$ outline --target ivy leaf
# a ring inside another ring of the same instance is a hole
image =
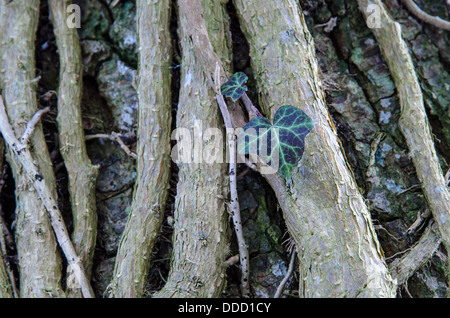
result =
[[[248,89],[246,85],[244,84],[247,82],[248,78],[246,74],[242,72],[237,72],[232,75],[228,81],[221,86],[221,92],[224,96],[232,98],[234,102],[238,100],[247,90]]]
[[[292,106],[287,105],[279,108],[275,114],[272,125],[267,118],[261,117],[255,117],[243,127],[238,137],[238,152],[241,154],[255,154],[259,156],[261,160],[276,170],[286,179],[290,179],[293,170],[297,165],[303,154],[305,138],[309,132],[313,129],[314,125],[313,121],[301,110]]]

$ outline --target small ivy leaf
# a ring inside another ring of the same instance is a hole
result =
[[[286,105],[279,108],[275,114],[273,124],[267,119],[263,117],[255,117],[243,127],[238,137],[238,152],[241,154],[255,154],[259,156],[263,162],[274,168],[286,179],[290,179],[293,170],[297,165],[303,154],[305,138],[309,132],[313,129],[314,125],[313,121],[301,110],[295,107]]]
[[[224,96],[232,98],[234,102],[238,100],[247,90],[248,89],[246,85],[244,84],[247,82],[248,78],[246,74],[242,72],[237,72],[232,75],[228,81],[221,86],[221,92]]]

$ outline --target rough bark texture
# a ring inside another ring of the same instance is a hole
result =
[[[227,217],[225,206],[228,190],[227,166],[220,154],[215,153],[220,161],[207,162],[215,155],[206,150],[209,143],[217,144],[223,148],[224,140],[217,141],[202,135],[208,128],[220,129],[223,125],[215,97],[215,91],[210,82],[212,75],[195,53],[195,45],[191,38],[194,26],[188,22],[192,15],[198,18],[202,16],[198,11],[200,1],[180,0],[178,4],[180,39],[182,50],[182,68],[180,97],[177,116],[177,128],[188,129],[191,134],[194,147],[191,157],[193,163],[178,162],[179,178],[174,212],[175,224],[173,239],[174,246],[171,262],[171,269],[166,286],[155,296],[160,297],[219,297],[223,290],[225,282],[226,257],[229,252],[228,245]],[[226,32],[228,25],[225,15],[224,1],[216,2],[206,0],[202,2],[204,22],[200,33],[205,35],[206,29],[212,33],[211,43],[224,57],[230,52],[230,42]],[[193,145],[187,145],[184,151],[188,150]],[[226,135],[222,127],[222,136]],[[224,148],[221,154],[225,154]]]
[[[12,168],[16,185],[16,242],[18,251],[20,267],[20,297],[53,297],[64,296],[61,287],[61,261],[56,240],[50,224],[47,212],[37,193],[33,188],[32,182],[23,172],[15,161],[14,154],[10,151],[7,159]],[[39,1],[11,1],[1,0],[0,5],[1,19],[5,21],[6,28],[2,30],[5,34],[0,45],[0,54],[3,61],[0,75],[2,92],[10,122],[14,128],[15,134],[20,136],[24,131],[27,123],[37,110],[37,104],[34,86],[35,80],[35,65],[34,54],[36,31],[39,12]],[[43,180],[56,198],[55,181],[52,166],[40,124],[38,124],[30,140],[32,154],[35,162],[41,172]]]
[[[97,168],[92,165],[87,155],[81,114],[82,76],[83,69],[81,58],[81,51],[76,28],[69,28],[66,23],[67,15],[67,7],[73,2],[69,0],[49,0],[51,18],[57,43],[60,65],[58,96],[58,114],[57,119],[58,123],[60,150],[69,176],[69,189],[73,220],[73,226],[72,241],[76,251],[82,262],[85,272],[89,278],[91,274],[93,257],[97,234],[97,216],[95,200],[95,186],[97,174]],[[68,284],[68,292],[71,296],[80,295],[75,286]],[[77,281],[69,277],[67,281]]]
[[[378,7],[380,15],[379,25],[371,28],[379,44],[395,82],[401,108],[401,116],[399,120],[399,127],[406,139],[411,157],[430,209],[433,215],[446,248],[450,249],[450,193],[445,182],[443,173],[437,156],[424,105],[422,92],[416,74],[414,66],[405,41],[403,39],[400,24],[390,18],[381,1],[358,0],[358,3],[367,20],[370,16],[368,8],[370,4]]]
[[[139,51],[139,75],[137,88],[139,104],[138,115],[137,176],[131,209],[125,230],[122,237],[117,254],[113,278],[110,291],[112,297],[139,297],[143,296],[149,269],[152,249],[158,236],[163,218],[166,201],[170,171],[170,142],[171,110],[170,75],[171,48],[169,28],[170,14],[170,1],[164,0],[151,2],[140,0],[137,4],[137,20]]]
[[[348,166],[336,135],[336,130],[326,108],[323,90],[319,77],[319,71],[314,51],[314,45],[297,2],[289,1],[281,3],[270,1],[236,1],[235,2],[243,31],[249,41],[252,66],[258,84],[260,104],[264,113],[271,119],[279,106],[292,105],[301,108],[315,121],[315,127],[306,140],[305,152],[297,170],[293,174],[288,193],[279,192],[281,180],[267,178],[277,195],[278,200],[282,208],[289,232],[296,244],[300,262],[300,295],[312,297],[391,297],[395,295],[395,284],[388,272],[374,231],[369,213]]]

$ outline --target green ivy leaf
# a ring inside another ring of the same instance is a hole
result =
[[[245,73],[241,72],[237,72],[232,75],[228,81],[221,86],[221,92],[224,96],[233,98],[233,101],[237,101],[247,90],[248,89],[246,85],[244,84],[247,82],[248,78]]]
[[[267,119],[263,117],[255,117],[243,127],[238,137],[238,152],[241,154],[256,154],[267,164],[275,168],[285,179],[290,179],[293,170],[297,165],[303,154],[305,138],[309,132],[313,129],[314,125],[313,121],[301,110],[295,107],[286,105],[279,108],[275,114],[273,124]]]

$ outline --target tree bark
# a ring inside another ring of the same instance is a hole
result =
[[[300,285],[299,294],[303,297],[394,297],[396,285],[389,274],[372,223],[371,218],[362,196],[357,187],[336,134],[336,130],[327,110],[315,55],[313,40],[307,29],[301,10],[296,1],[277,2],[271,1],[248,1],[234,0],[243,32],[249,42],[252,67],[258,84],[259,100],[263,111],[271,120],[277,109],[283,105],[291,105],[300,108],[314,120],[315,127],[306,139],[305,151],[298,169],[294,170],[292,184],[288,185],[275,175],[266,177],[277,195],[290,234],[296,244],[299,258]]]
[[[139,51],[139,74],[137,90],[139,103],[138,110],[137,176],[131,209],[125,229],[121,239],[116,259],[113,278],[109,289],[110,297],[143,297],[150,264],[152,250],[158,236],[164,215],[165,204],[167,200],[170,174],[171,87],[171,75],[170,71],[171,53],[171,38],[169,30],[170,14],[170,0],[163,0],[150,2],[143,0],[137,0],[137,20]]]
[[[16,239],[20,268],[20,297],[64,297],[61,287],[61,261],[56,240],[45,208],[33,186],[32,182],[21,168],[14,155],[13,151],[8,147],[9,152],[7,158],[11,166],[16,184]],[[2,30],[4,34],[0,48],[0,54],[3,61],[0,76],[0,81],[9,119],[16,135],[21,136],[25,130],[27,121],[37,112],[37,103],[34,86],[36,82],[34,53],[36,32],[39,14],[39,0],[12,1],[1,0],[0,5],[0,19],[4,21],[6,28]],[[55,178],[40,122],[38,123],[29,141],[31,145],[33,158],[41,173],[43,180],[56,198]]]
[[[97,214],[95,200],[95,184],[98,171],[91,163],[87,154],[81,113],[82,81],[83,67],[81,59],[81,50],[76,28],[69,28],[66,23],[67,15],[67,7],[73,2],[69,0],[49,0],[50,14],[57,43],[60,63],[60,68],[58,94],[58,114],[57,118],[59,134],[60,150],[69,176],[69,189],[73,220],[73,227],[72,240],[77,254],[80,258],[87,276],[91,276],[93,257],[97,234]],[[71,277],[72,273],[68,273],[66,293],[73,297],[82,297],[78,286],[70,283],[78,281]]]
[[[400,100],[401,114],[399,121],[399,127],[405,137],[412,160],[430,209],[436,222],[444,244],[449,251],[450,247],[450,195],[436,152],[424,105],[422,92],[416,75],[414,66],[406,44],[402,37],[400,24],[391,19],[384,7],[383,2],[376,0],[358,0],[359,7],[367,19],[370,15],[368,9],[368,5],[376,5],[379,9],[379,25],[371,28],[375,36],[388,65],[396,86],[398,95]]]
[[[228,244],[227,217],[224,200],[227,198],[229,185],[227,174],[227,164],[223,163],[221,155],[225,153],[224,140],[216,138],[224,136],[223,124],[215,98],[215,91],[210,84],[211,76],[195,52],[195,45],[190,36],[195,27],[189,22],[193,15],[198,18],[203,17],[202,30],[197,32],[211,33],[211,45],[229,61],[230,47],[230,40],[227,35],[228,23],[226,19],[225,1],[216,2],[205,0],[199,1],[178,0],[179,12],[180,39],[182,50],[181,90],[177,118],[177,129],[188,129],[194,143],[193,153],[186,159],[192,159],[192,163],[178,162],[179,176],[175,206],[175,225],[173,237],[173,250],[171,262],[171,269],[166,285],[155,297],[220,297],[225,283],[226,257],[229,253]],[[210,128],[220,129],[220,136],[216,135],[214,139],[202,135]],[[220,151],[213,154],[206,150],[210,143],[219,147]],[[209,161],[216,155],[219,160]],[[183,151],[193,146],[187,144]]]

